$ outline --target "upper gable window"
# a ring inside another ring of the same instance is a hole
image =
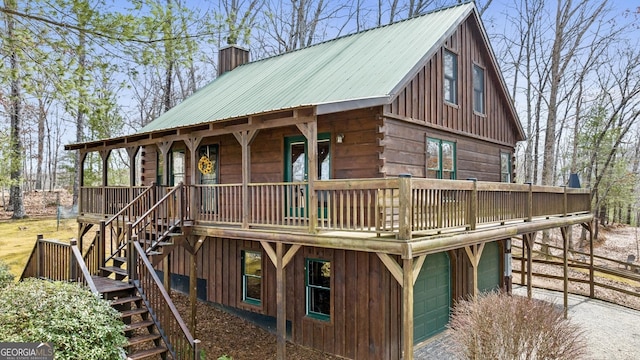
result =
[[[473,69],[473,103],[474,111],[481,114],[485,114],[485,100],[484,83],[485,85],[484,69],[479,66],[474,64]]]
[[[445,50],[444,53],[444,100],[449,103],[456,104],[458,103],[457,94],[457,55],[449,51]]]

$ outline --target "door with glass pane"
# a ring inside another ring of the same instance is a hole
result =
[[[448,179],[456,179],[456,158],[455,143],[438,139],[428,138],[427,141],[427,178]]]
[[[213,144],[209,145],[199,146],[197,155],[198,161],[199,184],[204,185],[212,185],[218,183],[218,166],[218,144]],[[216,188],[207,186],[201,186],[201,212],[210,214],[217,213]]]
[[[307,153],[308,145],[305,136],[296,136],[285,138],[285,155],[286,159],[285,176],[285,182],[296,183],[289,187],[286,196],[288,215],[294,217],[304,217],[308,215],[305,210],[308,206],[308,189],[307,185],[308,177],[308,166]],[[318,176],[318,180],[326,180],[330,178],[330,134],[322,134],[318,136],[318,152],[317,150]]]

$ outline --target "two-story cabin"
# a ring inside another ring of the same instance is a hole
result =
[[[220,50],[219,78],[132,135],[66,146],[67,150],[79,150],[83,160],[91,151],[100,154],[106,170],[111,152],[126,148],[131,164],[131,187],[111,187],[105,170],[101,187],[81,186],[79,216],[81,238],[92,225],[99,225],[97,263],[123,258],[130,241],[144,243],[145,253],[165,277],[206,301],[267,316],[277,320],[278,356],[285,357],[285,339],[352,359],[411,359],[416,345],[445,330],[453,301],[482,290],[507,289],[510,276],[509,237],[591,221],[588,191],[513,184],[514,148],[525,137],[474,3],[466,3],[250,63],[247,51],[233,46]],[[129,267],[128,277],[135,283],[140,274],[131,275],[137,263],[127,259],[117,262]]]

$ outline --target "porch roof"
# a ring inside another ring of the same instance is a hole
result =
[[[430,57],[447,33],[454,30],[475,8],[472,2],[447,8],[403,21],[349,35],[298,50],[243,65],[221,76],[141,129],[138,134],[264,113],[307,106],[317,106],[317,114],[329,113],[389,103],[406,78],[410,78],[426,57]]]

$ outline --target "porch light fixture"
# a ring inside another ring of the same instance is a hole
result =
[[[342,133],[340,133],[336,135],[336,143],[342,143],[344,138],[344,134]]]

